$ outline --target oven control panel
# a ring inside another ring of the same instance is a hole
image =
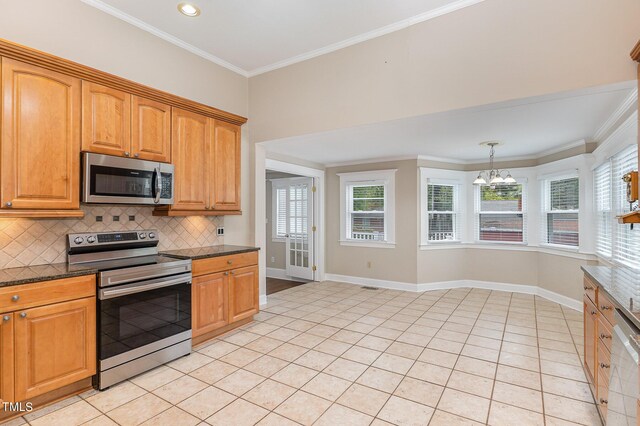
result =
[[[77,247],[83,247],[120,244],[124,245],[139,242],[156,242],[159,240],[157,231],[153,229],[151,230],[123,231],[94,233],[88,233],[68,234],[68,244],[70,248]]]

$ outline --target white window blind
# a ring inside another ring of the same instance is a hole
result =
[[[272,238],[285,238],[287,231],[287,187],[278,187],[274,186],[273,189],[273,216],[272,214],[273,225]]]
[[[454,184],[450,184],[428,183],[427,188],[427,239],[429,242],[442,241],[460,241],[459,195],[459,186]]]
[[[386,186],[384,182],[369,182],[361,184],[354,183],[347,186],[347,238],[354,240],[385,241],[386,227],[385,219],[386,205],[386,197],[385,199]]]
[[[612,181],[614,213],[618,215],[624,214],[630,211],[629,203],[626,200],[626,185],[621,179],[624,174],[638,168],[638,156],[637,145],[633,145],[618,154],[612,158]],[[613,242],[613,257],[616,262],[636,269],[640,269],[640,232],[636,227],[633,231],[629,225],[616,224],[614,216],[612,219],[614,223]]]
[[[610,161],[608,161],[594,170],[594,192],[596,231],[596,253],[601,256],[607,258],[612,258],[612,222],[613,224],[611,187],[612,183],[611,165]]]
[[[575,247],[579,246],[579,180],[577,176],[571,176],[567,177],[546,179],[542,181],[543,189],[542,191],[543,197],[542,203],[543,209],[541,221],[542,227],[542,241],[548,244]]]
[[[517,243],[526,242],[526,202],[525,187],[523,183],[509,185],[499,185],[492,187],[488,185],[481,185],[476,187],[476,223],[475,236],[478,241],[487,242]]]

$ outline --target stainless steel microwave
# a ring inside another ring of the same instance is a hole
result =
[[[84,152],[82,154],[83,178],[82,201],[86,203],[117,204],[140,204],[161,205],[173,203],[174,174],[174,166],[170,164],[127,158]]]

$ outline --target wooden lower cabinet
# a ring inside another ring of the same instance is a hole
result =
[[[231,271],[229,286],[229,314],[230,322],[239,321],[246,318],[251,317],[258,312],[259,307],[258,282],[258,266],[251,266]]]
[[[197,277],[193,279],[192,288],[192,330],[193,338],[223,327],[229,323],[228,308],[229,272],[220,272]]]
[[[5,313],[0,320],[0,401],[14,401],[14,317],[13,313]]]
[[[583,300],[584,313],[583,317],[584,325],[584,362],[588,377],[595,386],[597,370],[596,366],[597,360],[597,321],[598,319],[596,306],[585,293]]]
[[[21,401],[70,384],[95,374],[96,370],[96,301],[94,297],[58,303],[26,310],[15,314],[15,399]]]
[[[256,252],[246,253],[198,260],[194,260],[192,269],[194,277],[192,285],[192,335],[196,344],[248,322],[259,310],[258,256]]]

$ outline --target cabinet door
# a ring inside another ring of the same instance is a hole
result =
[[[14,402],[14,316],[11,312],[0,316],[0,401],[7,401]]]
[[[170,106],[133,95],[132,98],[132,113],[131,150],[133,157],[153,161],[171,163],[171,111]]]
[[[15,400],[25,400],[94,375],[96,371],[96,298],[91,297],[15,312]]]
[[[229,321],[230,323],[250,317],[257,313],[259,309],[258,280],[258,266],[252,266],[233,270],[230,272],[229,289]]]
[[[119,156],[129,156],[131,151],[131,97],[128,93],[93,83],[82,81],[82,149],[86,151]]]
[[[39,209],[79,209],[80,141],[80,125],[81,85],[78,79],[2,57],[2,105],[1,170],[2,208]]]
[[[596,343],[597,339],[597,309],[585,293],[583,300],[583,306],[584,310],[583,314],[584,328],[584,361],[586,369],[590,376],[589,378],[595,386],[597,354],[597,347]]]
[[[172,158],[175,170],[174,204],[171,208],[181,210],[204,210],[209,208],[209,170],[208,159],[210,138],[209,119],[203,116],[176,108],[172,108]]]
[[[192,325],[194,337],[204,334],[224,326],[228,324],[228,293],[229,285],[228,272],[220,272],[201,276],[194,278],[192,284]]]
[[[215,120],[213,120],[213,130],[211,156],[211,163],[213,167],[211,202],[212,208],[218,210],[240,210],[241,145],[240,136],[240,127],[238,126]]]

